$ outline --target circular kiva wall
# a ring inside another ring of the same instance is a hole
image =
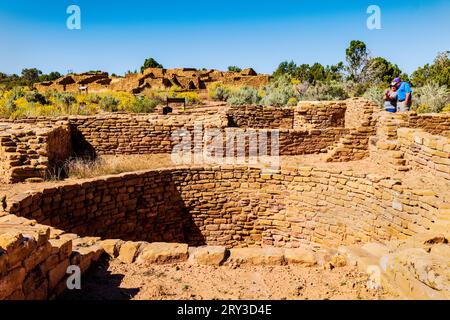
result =
[[[182,168],[122,174],[49,188],[22,198],[11,206],[10,212],[78,235],[138,241],[161,242],[182,242],[194,245],[225,245],[229,247],[264,245],[294,247],[312,244],[333,246],[358,242],[379,241],[409,236],[429,228],[435,219],[440,202],[437,196],[425,196],[408,188],[397,181],[372,174],[366,175],[329,168],[309,168],[283,169],[277,174],[263,174],[260,169],[243,167],[216,167],[212,168]]]

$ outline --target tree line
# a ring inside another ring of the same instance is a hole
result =
[[[388,85],[394,78],[399,77],[406,81],[410,81],[413,86],[422,86],[431,81],[443,86],[450,86],[450,61],[448,57],[449,52],[440,52],[433,63],[420,67],[409,76],[405,73],[395,64],[382,57],[372,57],[366,45],[363,41],[353,40],[345,51],[346,61],[329,66],[324,66],[318,62],[311,65],[307,64],[302,64],[298,65],[292,61],[283,61],[273,73],[273,77],[287,76],[293,79],[314,85],[318,82],[341,81],[351,81],[358,84],[363,91],[369,87],[379,85]]]
[[[272,75],[275,80],[282,76],[288,77],[303,83],[314,85],[319,82],[336,82],[350,81],[357,86],[356,91],[363,93],[371,86],[387,86],[395,77],[400,77],[404,80],[410,81],[413,86],[419,87],[431,82],[444,86],[450,87],[450,68],[449,51],[439,53],[433,63],[424,65],[413,72],[410,76],[402,71],[397,65],[382,57],[372,57],[364,41],[352,40],[345,53],[346,59],[334,65],[323,65],[318,62],[311,65],[303,64],[298,65],[293,61],[282,61]],[[36,68],[24,68],[20,75],[14,74],[10,75],[0,72],[0,87],[4,89],[10,89],[17,86],[31,86],[38,82],[55,80],[62,76],[59,72],[51,72],[47,74]],[[148,67],[162,68],[163,66],[153,58],[147,58],[140,69],[142,73]],[[242,71],[238,66],[229,66],[228,71]]]

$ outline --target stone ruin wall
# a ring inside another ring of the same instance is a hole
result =
[[[258,74],[251,68],[245,69],[240,72],[225,72],[217,70],[198,70],[190,68],[162,69],[164,68],[146,68],[143,73],[131,74],[121,77],[109,77],[108,73],[104,72],[90,72],[79,74],[69,74],[53,81],[45,81],[34,85],[35,89],[42,93],[52,90],[60,92],[69,92],[76,93],[80,91],[80,87],[85,87],[89,92],[94,93],[111,91],[120,92],[128,92],[134,94],[139,94],[146,90],[151,90],[166,91],[175,85],[185,91],[190,91],[205,92],[208,86],[213,83],[221,83],[225,85],[240,87],[245,86],[249,86],[260,87],[268,84],[270,79],[270,75]]]
[[[74,183],[64,182],[54,187],[1,199],[0,220],[0,299],[41,299],[54,298],[65,290],[66,269],[68,265],[79,265],[83,272],[105,251],[94,236],[156,241],[182,241],[192,243],[222,244],[231,247],[261,245],[287,247],[349,244],[363,242],[405,238],[427,230],[438,220],[447,215],[450,209],[448,198],[430,190],[420,190],[382,174],[360,174],[352,171],[318,167],[284,168],[279,174],[265,175],[260,170],[243,167],[216,167],[212,168],[189,168],[158,170],[98,178]],[[382,163],[390,158],[404,160],[400,170],[422,168],[449,180],[449,154],[448,127],[450,115],[401,115],[399,119],[387,119],[390,115],[371,113],[361,117],[349,103],[345,116],[344,127],[335,127],[338,143],[334,141],[330,146],[338,149],[339,159],[358,158],[364,149],[377,162],[376,154],[383,154]],[[37,158],[33,150],[40,150],[44,161],[62,160],[70,150],[64,147],[69,131],[67,125],[52,127],[59,119],[28,119],[21,122],[33,125],[41,122],[50,128],[41,136],[37,130],[19,130],[20,134],[12,134],[4,125],[1,134],[3,165],[19,153],[24,166]],[[99,117],[75,117],[86,127],[79,131],[99,130],[101,134],[95,137],[86,134],[87,142],[99,141],[98,150],[107,150],[122,142],[125,150],[144,150],[139,140],[123,141],[133,126],[148,128],[148,118],[140,123],[132,116],[121,124],[123,135],[116,125],[111,135],[109,122]],[[323,129],[299,130],[292,128],[284,128],[286,140],[303,131],[306,138],[318,135],[331,136]],[[166,146],[168,141],[164,137],[158,144]],[[318,151],[295,149],[295,153]],[[298,145],[305,145],[307,140],[299,140]],[[370,143],[364,139],[371,134]],[[132,123],[129,130],[125,127],[127,123]],[[51,147],[56,139],[58,147]],[[167,130],[163,120],[162,131]],[[10,126],[11,121],[1,121]]]
[[[15,127],[22,122],[25,126],[19,135],[11,135],[7,129],[2,131],[1,167],[4,183],[39,180],[57,170],[57,164],[62,162],[72,154],[78,156],[90,155],[139,154],[170,153],[181,140],[173,137],[174,131],[186,129],[193,143],[198,137],[194,136],[194,127],[199,121],[204,128],[217,128],[221,130],[226,145],[226,135],[245,131],[247,135],[265,133],[269,140],[267,152],[271,152],[271,137],[275,130],[279,137],[279,153],[283,156],[324,153],[327,161],[338,162],[357,160],[370,157],[378,163],[390,166],[401,171],[409,170],[415,161],[406,159],[397,136],[397,129],[404,127],[410,127],[445,136],[448,132],[450,115],[387,114],[377,110],[373,104],[361,99],[351,99],[343,102],[301,102],[298,107],[281,109],[271,107],[251,106],[239,108],[233,108],[217,113],[177,115],[142,115],[114,114],[91,116],[74,116],[63,118],[38,118],[16,121]],[[35,124],[46,126],[49,133],[36,133]],[[435,167],[443,168],[447,163],[444,158],[444,163],[439,162]],[[245,151],[249,149],[248,139],[245,140]],[[69,130],[65,124],[59,129],[61,121],[69,124]],[[13,123],[1,120],[9,126]],[[68,129],[71,137],[68,143]],[[440,155],[430,156],[434,159]],[[442,148],[436,152],[443,152]]]
[[[383,112],[379,117],[378,125],[375,127],[376,133],[370,139],[369,150],[371,159],[379,164],[384,165],[399,171],[408,171],[420,168],[432,173],[437,176],[450,180],[450,137],[447,130],[450,126],[450,114],[440,114],[432,115],[426,114],[422,115],[410,114],[392,114]]]
[[[43,124],[39,127],[33,127],[16,124],[7,124],[0,127],[0,183],[14,183],[26,181],[33,182],[38,182],[42,181],[50,175],[60,164],[60,162],[65,160],[70,156],[71,152],[70,131],[67,122],[53,125],[49,124]]]
[[[98,260],[103,251],[97,246],[90,247],[87,242],[83,244],[83,240],[75,239],[77,235],[63,234],[57,236],[51,233],[57,229],[42,225],[38,225],[33,221],[11,215],[2,216],[0,211],[0,300],[36,300],[53,299],[64,292],[67,287],[66,282],[66,272],[69,265],[78,265],[82,272],[86,271],[92,262]],[[76,247],[77,241],[81,243],[81,247]]]
[[[342,128],[346,126],[345,119],[345,115],[347,111],[347,102],[300,102],[294,111],[294,128],[299,129],[301,128],[306,129],[317,129],[336,128],[334,127]]]
[[[424,131],[434,135],[439,135],[443,136],[450,137],[450,113],[441,113],[439,114],[412,114],[408,115],[407,127],[411,128],[415,128],[424,130]]]
[[[246,167],[225,167],[203,168],[199,167],[143,171],[74,182],[64,182],[57,186],[20,194],[2,201],[0,219],[0,299],[51,299],[62,293],[66,287],[66,270],[69,265],[78,265],[84,273],[106,250],[114,256],[116,240],[108,240],[104,243],[97,237],[131,239],[139,242],[125,242],[126,249],[136,253],[142,240],[153,241],[179,241],[195,244],[224,245],[228,247],[267,246],[283,247],[326,246],[405,238],[429,229],[438,218],[448,214],[450,204],[431,190],[418,190],[381,174],[359,174],[350,170],[314,167],[286,168],[277,174],[263,174],[260,170]]]
[[[77,116],[60,119],[50,119],[40,118],[20,120],[31,126],[40,123],[53,128],[48,130],[57,132],[55,123],[62,120],[70,123],[70,130],[73,154],[80,156],[87,154],[133,154],[170,153],[180,141],[172,138],[174,131],[187,128],[194,142],[194,126],[199,120],[204,127],[221,129],[225,140],[227,133],[239,132],[254,133],[265,132],[269,138],[268,153],[270,154],[270,140],[273,130],[278,130],[280,145],[280,155],[296,155],[318,153],[326,153],[326,161],[348,161],[361,159],[369,156],[379,164],[385,164],[401,171],[408,171],[410,167],[397,138],[397,129],[404,127],[417,128],[433,134],[447,135],[450,116],[446,115],[387,114],[376,110],[371,104],[359,99],[353,99],[343,102],[300,103],[298,108],[275,109],[270,107],[254,107],[232,108],[223,113],[161,116],[155,115],[133,115],[119,114],[100,116]],[[5,173],[3,181],[18,182],[27,180],[40,179],[50,172],[55,171],[44,157],[37,157],[35,151],[37,147],[23,142],[11,140],[11,136],[3,129],[2,169]],[[33,144],[36,139],[51,149],[62,149],[54,152],[56,161],[49,162],[60,163],[70,154],[70,143],[63,143],[67,138],[66,129],[50,136],[56,137],[64,141],[48,144],[46,136],[42,137],[25,127],[21,137]],[[445,153],[443,162],[430,167],[446,168]],[[433,155],[435,161],[440,155]],[[246,151],[250,147],[246,141]],[[436,152],[444,152],[442,148]],[[18,142],[20,147],[14,147]]]
[[[363,174],[326,168],[303,167],[296,169],[283,169],[279,174],[263,174],[258,168],[231,167],[167,169],[125,174],[67,184],[7,199],[6,212],[23,217],[82,236],[95,236],[137,241],[188,243],[192,245],[224,245],[228,247],[265,246],[292,247],[322,245],[334,247],[344,244],[404,238],[429,229],[445,205],[440,196],[428,190],[415,190],[397,180],[381,175]]]
[[[58,165],[71,156],[95,155],[171,153],[173,149],[180,141],[173,138],[173,132],[182,129],[188,130],[192,141],[194,141],[194,125],[200,122],[204,128],[219,128],[226,140],[226,134],[234,130],[235,133],[244,131],[246,134],[263,132],[267,134],[269,141],[274,129],[279,133],[280,155],[297,155],[317,153],[325,153],[339,143],[340,138],[350,133],[350,129],[344,128],[343,117],[344,103],[324,102],[311,104],[304,103],[301,109],[281,109],[270,107],[257,107],[231,108],[227,111],[215,114],[168,115],[170,116],[115,114],[88,116],[76,116],[56,118],[33,118],[14,121],[2,120],[6,125],[17,127],[13,135],[10,130],[1,130],[2,138],[1,169],[4,174],[3,183],[12,183],[24,181],[40,181],[48,175],[58,175]],[[248,150],[248,138],[246,141],[246,150]],[[269,143],[268,150],[269,155],[271,151]],[[35,126],[43,126],[39,130]]]

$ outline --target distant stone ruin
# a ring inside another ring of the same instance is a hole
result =
[[[45,92],[49,90],[55,90],[59,92],[68,92],[77,93],[81,91],[91,93],[106,91],[118,91],[138,94],[147,89],[165,91],[174,86],[178,87],[184,91],[195,91],[206,90],[209,84],[216,82],[231,86],[248,86],[259,87],[268,84],[270,76],[266,75],[258,75],[253,69],[249,68],[239,72],[225,72],[217,70],[199,70],[191,68],[161,69],[163,68],[147,68],[143,73],[133,74],[129,74],[124,77],[110,77],[106,72],[91,72],[79,74],[69,74],[54,81],[48,81],[35,84],[35,88],[40,92]]]

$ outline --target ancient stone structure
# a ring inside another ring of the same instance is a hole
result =
[[[40,182],[61,166],[61,162],[70,157],[71,153],[71,144],[70,129],[67,121],[65,122],[45,123],[40,123],[33,126],[22,124],[7,124],[0,125],[0,183],[15,183],[24,181],[35,182]]]
[[[40,92],[45,92],[49,90],[55,90],[59,92],[80,92],[80,91],[92,93],[106,91],[120,91],[138,94],[147,89],[165,91],[174,86],[178,86],[181,90],[188,91],[205,90],[209,84],[216,82],[231,86],[250,86],[259,87],[268,84],[270,76],[266,75],[259,75],[251,68],[238,72],[224,72],[217,70],[199,70],[191,68],[163,69],[161,68],[148,68],[142,73],[125,75],[125,77],[109,77],[107,73],[101,72],[95,72],[79,74],[70,74],[53,81],[49,81],[38,83],[34,87]]]
[[[268,172],[251,165],[196,165],[171,167],[72,181],[27,184],[26,191],[18,185],[11,184],[0,198],[0,299],[42,299],[53,298],[64,292],[67,266],[76,265],[84,272],[104,253],[125,263],[145,264],[183,262],[214,265],[265,264],[297,264],[303,266],[355,263],[363,272],[380,272],[382,283],[405,297],[450,299],[450,278],[448,273],[450,220],[450,141],[449,131],[450,115],[387,114],[365,100],[352,99],[340,102],[302,102],[296,108],[280,109],[253,106],[226,109],[221,112],[163,116],[118,114],[92,117],[72,117],[56,119],[29,119],[13,122],[4,121],[0,136],[3,184],[42,179],[53,163],[64,160],[72,153],[98,155],[170,153],[176,145],[172,135],[180,129],[195,142],[195,128],[200,122],[202,128],[213,128],[226,135],[228,131],[264,132],[279,135],[280,155],[296,161],[304,155],[316,154],[312,163],[282,163],[280,169]],[[208,143],[201,136],[199,142]]]

